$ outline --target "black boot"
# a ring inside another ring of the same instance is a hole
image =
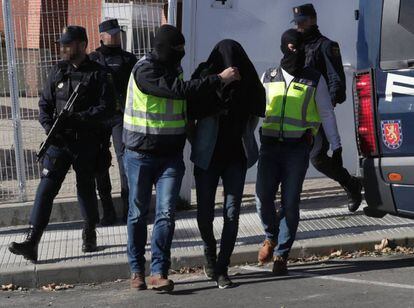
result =
[[[355,177],[351,177],[351,178],[348,183],[348,184],[343,186],[346,192],[347,192],[348,200],[348,208],[350,212],[355,212],[359,207],[362,201],[362,185],[359,179]]]
[[[83,242],[82,246],[82,250],[84,253],[97,251],[96,228],[95,230],[95,224],[90,224],[86,223],[82,232],[82,238]]]
[[[110,195],[106,197],[101,197],[101,201],[103,210],[103,216],[100,222],[101,226],[110,226],[115,224],[117,220],[116,215],[116,214],[111,196]]]
[[[37,262],[38,256],[38,245],[43,234],[43,230],[31,226],[28,231],[25,241],[18,243],[14,242],[10,243],[9,248],[10,252],[17,255],[22,255],[26,259],[33,262]]]

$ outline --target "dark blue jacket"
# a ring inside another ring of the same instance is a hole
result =
[[[346,100],[346,82],[339,46],[337,42],[332,41],[319,33],[320,34],[311,39],[306,41],[305,49],[306,53],[306,61],[305,65],[314,68],[320,72],[327,82],[331,98],[334,105],[342,103]]]

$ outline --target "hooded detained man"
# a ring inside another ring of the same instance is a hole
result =
[[[287,260],[296,235],[299,219],[299,212],[300,196],[304,179],[309,165],[309,156],[313,140],[322,124],[324,131],[333,151],[342,147],[336,123],[336,119],[326,81],[319,72],[309,67],[304,67],[305,61],[304,41],[302,34],[291,28],[283,34],[281,40],[281,50],[283,54],[279,67],[268,69],[263,76],[262,81],[266,90],[267,102],[265,119],[260,131],[261,145],[258,166],[256,186],[256,203],[258,213],[264,227],[265,237],[263,245],[258,254],[258,261],[262,264],[273,260],[273,273],[278,276],[287,274]],[[276,214],[275,199],[280,185],[281,191],[281,203],[279,215]]]
[[[145,247],[147,240],[147,222],[153,186],[155,186],[156,196],[155,218],[151,242],[151,275],[148,280],[149,288],[162,291],[173,291],[174,283],[167,277],[170,266],[170,251],[175,225],[175,211],[184,172],[183,151],[186,139],[187,108],[186,99],[193,95],[214,91],[222,85],[240,79],[237,68],[228,67],[218,74],[212,74],[202,78],[183,82],[180,63],[185,54],[184,48],[185,40],[183,35],[176,27],[169,25],[162,25],[154,37],[154,51],[141,58],[133,68],[129,82],[124,117],[123,141],[126,147],[124,162],[129,188],[129,209],[127,223],[128,237],[127,254],[131,272],[131,288],[138,290],[146,289],[145,274]]]
[[[221,72],[224,68],[234,66],[238,68],[243,78],[228,85],[223,85],[215,91],[206,96],[194,97],[189,101],[189,118],[196,120],[194,137],[192,141],[192,150],[191,159],[195,165],[194,171],[197,196],[197,220],[204,246],[204,251],[206,262],[204,268],[205,275],[209,278],[215,280],[220,290],[234,286],[228,276],[228,268],[237,236],[240,209],[247,169],[251,167],[256,163],[258,156],[258,148],[254,133],[259,117],[264,117],[266,102],[265,90],[252,63],[241,45],[233,40],[227,39],[219,42],[212,51],[207,61],[201,64],[192,76],[193,79]],[[222,180],[224,192],[223,216],[224,220],[219,255],[216,250],[217,245],[213,230],[215,197],[220,178]]]

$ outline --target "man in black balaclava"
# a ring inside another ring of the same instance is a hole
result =
[[[261,146],[258,165],[256,188],[256,195],[257,209],[265,230],[265,240],[258,254],[258,263],[270,262],[274,255],[273,274],[278,275],[287,275],[287,259],[294,241],[299,221],[299,212],[300,196],[304,179],[309,165],[309,155],[312,145],[312,140],[322,125],[333,151],[341,147],[340,139],[337,128],[335,115],[325,79],[318,71],[308,67],[303,67],[305,60],[304,47],[302,34],[291,28],[282,35],[281,46],[283,56],[279,68],[272,68],[266,71],[263,77],[263,82],[267,93],[267,102],[266,115],[260,132],[261,138]],[[276,195],[281,185],[281,202],[279,218],[277,218],[275,205]]]
[[[346,84],[342,61],[339,46],[337,42],[332,41],[321,34],[317,24],[317,14],[312,4],[306,4],[293,8],[294,20],[297,26],[297,30],[303,34],[305,43],[306,60],[305,64],[319,71],[327,81],[332,104],[334,105],[342,103],[346,100]],[[345,190],[348,196],[348,205],[349,211],[353,212],[357,210],[362,201],[362,186],[359,180],[355,177],[350,175],[348,171],[343,167],[342,156],[342,147],[333,153],[332,157],[328,156],[329,144],[324,130],[320,129],[315,141],[311,154],[311,162],[316,169],[330,178],[338,182]]]
[[[169,25],[165,25],[160,28],[154,40],[154,44],[155,50],[154,54],[157,56],[158,61],[167,66],[171,68],[175,68],[180,65],[180,63],[185,54],[184,46],[185,44],[185,39],[182,33],[178,31],[175,27]]]
[[[103,212],[103,216],[100,223],[104,226],[108,226],[116,223],[116,215],[111,194],[112,187],[109,172],[109,168],[111,165],[110,140],[111,134],[117,159],[120,177],[121,191],[121,197],[123,204],[123,221],[126,221],[128,210],[128,188],[126,176],[123,164],[123,157],[125,150],[122,140],[123,118],[128,81],[131,71],[137,60],[135,55],[122,49],[121,44],[121,36],[122,32],[117,19],[106,20],[99,24],[99,29],[101,42],[101,46],[90,54],[90,58],[105,67],[111,74],[115,92],[116,92],[116,100],[112,102],[114,113],[105,123],[105,127],[106,134],[104,134],[101,147],[102,152],[98,163],[99,169],[96,179],[98,193],[102,204]]]
[[[281,41],[281,50],[284,56],[281,61],[281,66],[285,71],[291,75],[296,76],[301,72],[305,65],[305,53],[304,49],[303,38],[301,34],[295,31],[290,30],[285,32],[282,36]]]
[[[237,68],[230,67],[219,73],[188,81],[183,81],[180,63],[185,53],[184,48],[185,40],[183,35],[175,26],[163,25],[157,32],[154,40],[155,50],[139,60],[133,68],[129,82],[125,109],[123,139],[126,149],[124,161],[129,187],[128,240],[127,254],[131,271],[131,288],[138,290],[146,289],[145,276],[145,247],[147,240],[147,221],[153,185],[156,190],[156,205],[151,247],[152,254],[151,267],[151,275],[148,280],[150,287],[155,290],[170,291],[174,288],[174,283],[167,278],[170,265],[170,251],[174,228],[174,216],[182,179],[184,173],[183,150],[186,139],[186,116],[187,112],[185,99],[191,95],[213,92],[220,87],[222,82],[229,83],[240,78]]]

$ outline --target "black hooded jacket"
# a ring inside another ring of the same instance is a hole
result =
[[[216,74],[229,67],[236,67],[240,70],[241,80],[233,82],[227,85],[222,85],[216,92],[212,92],[204,96],[197,95],[189,100],[188,105],[190,119],[201,119],[205,117],[219,114],[219,130],[212,162],[227,161],[242,157],[244,153],[242,143],[242,136],[246,126],[249,116],[264,117],[266,105],[266,95],[265,90],[252,63],[241,45],[233,40],[227,39],[219,42],[212,51],[207,61],[203,63],[197,68],[192,77],[196,78],[210,74]]]
[[[181,67],[174,67],[158,61],[156,53],[149,53],[144,58],[137,62],[132,72],[138,87],[143,93],[163,98],[182,99],[186,99],[196,93],[200,94],[214,91],[220,86],[221,81],[218,75],[212,75],[199,79],[188,81],[182,81],[179,77],[182,72]],[[186,135],[160,135],[142,134],[125,130],[123,139],[126,147],[137,152],[146,153],[158,156],[175,156],[181,154],[185,144]]]

